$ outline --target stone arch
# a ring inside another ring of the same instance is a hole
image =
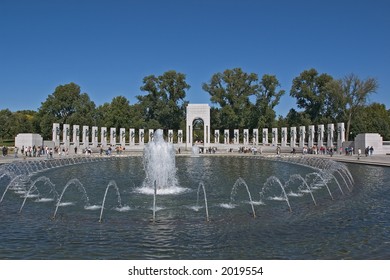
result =
[[[198,119],[202,119],[204,124],[204,138],[203,142],[204,147],[210,146],[210,106],[207,104],[187,104],[186,121],[186,148],[188,149],[192,147],[193,143],[193,124],[194,120]]]

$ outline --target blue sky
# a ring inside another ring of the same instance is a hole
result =
[[[0,0],[0,109],[8,108],[12,111],[27,109],[37,110],[58,85],[74,82],[98,105],[111,101],[114,96],[122,95],[129,99],[131,104],[137,102],[135,96],[141,94],[142,79],[149,75],[160,75],[169,70],[174,70],[186,74],[187,82],[191,87],[185,98],[192,103],[210,103],[209,95],[202,90],[202,83],[208,82],[213,74],[237,67],[247,72],[276,75],[286,93],[276,108],[277,114],[286,115],[290,108],[295,107],[295,100],[289,96],[292,80],[305,70],[312,68],[337,78],[353,73],[363,79],[373,77],[378,79],[380,87],[377,93],[371,96],[371,101],[383,103],[390,109],[390,1],[381,0],[359,1],[339,1],[298,0],[294,1],[228,0],[167,0],[161,1],[109,0],[66,0]]]

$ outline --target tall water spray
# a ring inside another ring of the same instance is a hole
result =
[[[155,131],[152,141],[147,144],[144,151],[144,168],[146,175],[144,183],[144,187],[152,189],[154,188],[154,184],[156,182],[157,192],[164,193],[164,190],[175,189],[177,186],[176,172],[175,159],[175,150],[172,144],[164,141],[163,136],[163,130],[160,129]]]

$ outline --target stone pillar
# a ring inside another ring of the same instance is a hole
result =
[[[149,129],[148,137],[149,135],[148,139],[149,137],[148,142],[152,142],[153,140],[154,134],[154,130],[153,129]]]
[[[110,128],[110,145],[114,147],[116,146],[116,128]]]
[[[89,145],[89,126],[83,126],[82,137],[82,141],[84,145],[84,147],[88,147]]]
[[[214,130],[214,142],[215,144],[219,144],[219,134],[220,136],[219,130]]]
[[[129,131],[129,144],[130,146],[134,146],[135,144],[135,130],[134,128],[130,128]]]
[[[80,144],[80,134],[79,125],[73,125],[73,142],[74,146],[78,148]]]
[[[230,130],[226,129],[224,131],[224,144],[229,144],[229,131]]]
[[[262,139],[262,143],[263,145],[267,145],[268,143],[268,128],[263,128]]]
[[[98,128],[97,126],[93,126],[92,129],[92,147],[96,148],[98,145]]]
[[[245,145],[249,145],[249,129],[244,129],[243,134],[243,144]]]
[[[52,138],[53,143],[54,141],[54,145],[58,147],[60,144],[60,124],[58,123],[53,123]]]
[[[293,147],[291,148],[296,147],[296,143],[297,135],[296,127],[291,127],[290,130],[290,146]]]
[[[183,139],[184,133],[183,135],[183,130],[178,130],[178,144],[182,144],[183,143]]]
[[[259,142],[259,134],[258,129],[253,129],[252,136],[252,144],[257,146]]]
[[[305,138],[306,135],[305,126],[300,126],[299,135],[299,147],[302,148],[305,146],[305,140],[306,136]]]
[[[278,129],[276,128],[272,128],[272,146],[277,146],[278,144]]]
[[[145,136],[144,129],[139,129],[139,145],[144,145],[145,141]]]
[[[287,127],[282,127],[281,130],[281,145],[282,147],[286,147],[287,145]]]
[[[314,145],[315,127],[314,125],[309,125],[308,128],[308,146],[309,148],[313,148]]]
[[[238,129],[234,129],[234,144],[239,144],[239,130]]]
[[[174,137],[173,130],[171,129],[169,130],[168,131],[168,143],[174,144],[173,143],[173,137],[174,139],[173,135]]]
[[[101,127],[101,144],[104,148],[105,147],[107,146],[107,128],[105,127]]]
[[[333,147],[334,135],[334,124],[328,124],[327,129],[327,148]]]
[[[65,148],[69,149],[70,141],[70,125],[68,124],[64,124],[63,127],[63,141]]]
[[[338,137],[337,140],[337,147],[338,151],[340,151],[340,147],[341,149],[342,147],[343,142],[345,142],[345,130],[344,123],[338,123],[337,126]]]
[[[126,143],[126,129],[124,128],[120,128],[120,143],[122,147],[125,147]]]
[[[317,126],[317,143],[318,149],[319,149],[324,146],[324,134],[325,130],[324,125],[323,126],[322,124]]]

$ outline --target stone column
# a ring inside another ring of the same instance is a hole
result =
[[[253,129],[252,136],[252,144],[257,146],[259,142],[258,139],[259,141],[259,134],[258,129]]]
[[[314,144],[315,126],[313,125],[309,125],[308,130],[308,146],[309,148],[313,148]]]
[[[89,126],[83,126],[82,137],[82,141],[84,145],[84,147],[88,147],[89,145]]]
[[[219,134],[220,136],[219,130],[214,130],[214,142],[215,144],[219,144]]]
[[[130,146],[134,146],[135,144],[135,130],[134,128],[130,128],[129,131],[129,144]]]
[[[226,129],[224,131],[224,144],[229,144],[229,131],[230,130]]]
[[[60,144],[60,124],[58,123],[53,123],[52,138],[53,143],[54,141],[54,145],[58,147]]]
[[[272,144],[273,146],[277,146],[278,144],[278,129],[276,128],[272,128]]]
[[[63,142],[66,149],[69,149],[70,141],[70,125],[68,124],[64,124],[63,127]]]
[[[173,130],[171,129],[169,130],[168,131],[168,143],[174,144],[173,143],[173,135],[174,137]]]
[[[338,137],[337,140],[337,145],[338,151],[340,151],[340,147],[341,149],[342,147],[343,142],[345,142],[345,130],[344,123],[338,123],[337,126]]]
[[[116,143],[116,128],[110,128],[110,141],[111,147],[112,145],[115,149]]]
[[[145,141],[145,136],[144,129],[139,129],[139,145],[144,145]]]
[[[98,145],[98,128],[97,126],[93,126],[92,129],[92,147],[96,148]]]
[[[122,147],[125,147],[126,143],[126,129],[124,128],[120,128],[120,143]]]
[[[239,144],[239,130],[238,129],[234,129],[234,144]]]
[[[333,147],[334,135],[334,124],[328,124],[327,131],[327,148]]]
[[[152,142],[153,140],[154,134],[154,130],[153,129],[149,129],[149,134],[148,132],[149,137],[148,142]]]
[[[105,127],[101,127],[101,143],[102,147],[106,147],[107,145],[107,128]]]
[[[324,146],[324,134],[325,130],[324,125],[323,126],[322,124],[317,126],[317,143],[318,149],[319,149]]]
[[[263,145],[267,145],[268,143],[268,128],[263,128],[262,139],[262,143]]]
[[[296,127],[291,127],[290,130],[290,146],[293,147],[291,148],[296,147],[296,143],[297,135]]]
[[[183,139],[184,133],[183,135],[183,130],[178,130],[178,144],[182,144],[183,143]]]
[[[78,148],[80,145],[80,134],[79,125],[73,125],[73,142],[74,146]]]
[[[244,129],[243,134],[243,141],[244,145],[249,145],[249,129]]]
[[[302,148],[305,146],[305,140],[306,136],[305,138],[306,135],[305,126],[300,126],[299,135],[299,147]]]
[[[287,145],[287,127],[282,127],[281,130],[281,145],[282,147],[286,147]]]

